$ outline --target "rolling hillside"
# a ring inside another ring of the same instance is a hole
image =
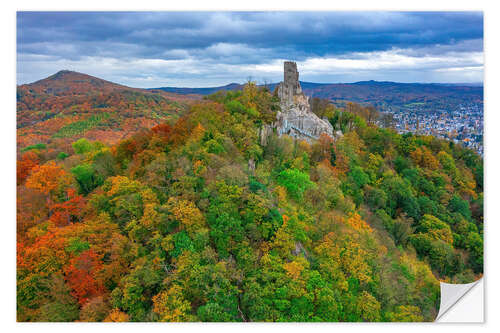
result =
[[[263,141],[259,129],[275,120],[279,100],[267,90],[248,83],[241,91],[217,93],[192,105],[175,123],[161,124],[110,145],[80,138],[67,148],[64,142],[102,128],[104,139],[115,128],[122,129],[136,111],[162,109],[162,96],[120,91],[118,96],[126,96],[116,103],[104,99],[90,109],[93,117],[111,114],[82,134],[64,137],[74,123],[57,131],[49,145],[21,153],[17,165],[17,321],[247,322],[319,322],[434,321],[440,309],[440,282],[467,284],[480,278],[483,272],[483,166],[481,156],[452,142],[429,136],[401,134],[375,125],[368,109],[358,105],[349,109],[334,109],[328,104],[324,113],[334,130],[342,133],[335,140],[326,135],[310,143],[272,132]],[[121,111],[99,111],[119,109],[130,96],[138,96]],[[73,112],[86,112],[76,104]],[[73,108],[67,107],[63,117]]]
[[[21,85],[17,87],[17,112],[18,146],[22,150],[38,144],[50,145],[56,141],[63,141],[68,144],[81,137],[111,143],[123,139],[144,128],[150,128],[161,122],[173,121],[186,110],[189,103],[198,97],[182,95],[160,91],[153,92],[148,90],[127,87],[88,75],[71,71],[63,70],[49,77],[30,84]]]

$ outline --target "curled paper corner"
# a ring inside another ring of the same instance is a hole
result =
[[[484,321],[484,294],[484,282],[482,278],[474,282],[466,284],[452,284],[441,282],[440,284],[441,296],[439,312],[435,320],[437,322],[475,322],[479,323]]]

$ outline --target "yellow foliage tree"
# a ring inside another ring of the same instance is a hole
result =
[[[283,266],[286,272],[287,272],[287,276],[293,279],[293,280],[297,280],[300,277],[301,273],[304,269],[308,267],[308,263],[306,259],[302,257],[297,257],[296,259],[288,263],[283,264]]]
[[[185,229],[189,234],[193,234],[206,226],[205,218],[199,209],[195,205],[193,202],[172,197],[167,201],[167,206],[169,211],[175,218]]]
[[[359,231],[363,230],[372,232],[373,231],[371,227],[363,220],[359,214],[355,212],[347,219],[347,224],[356,230]]]
[[[420,322],[425,321],[421,313],[421,309],[419,307],[410,305],[404,306],[403,305],[397,307],[394,312],[391,312],[387,314],[388,319],[393,322]]]
[[[358,298],[357,305],[357,309],[359,312],[359,314],[363,321],[372,322],[380,321],[380,311],[381,307],[380,303],[376,299],[376,298],[366,291],[363,291]]]
[[[115,307],[103,321],[106,322],[128,322],[129,320],[129,316],[125,313],[116,308]]]
[[[362,283],[367,283],[372,281],[372,271],[366,260],[370,254],[365,250],[363,249],[359,243],[353,241],[347,243],[345,247],[342,250],[340,257],[341,262],[343,269],[347,275],[351,275],[357,279]]]
[[[422,147],[418,147],[413,151],[409,154],[412,159],[418,166],[426,168],[433,170],[438,169],[440,165],[438,160],[431,151],[427,147],[423,146]]]
[[[139,182],[130,180],[128,177],[122,176],[114,176],[116,177],[111,177],[107,179],[104,187],[107,191],[106,194],[111,197],[112,196],[121,194],[126,193],[138,192],[141,186]]]
[[[159,215],[155,208],[156,208],[156,204],[146,204],[145,203],[143,216],[141,217],[140,222],[143,226],[150,230],[156,226],[158,225],[159,219]]]
[[[181,287],[176,284],[169,289],[153,297],[153,308],[154,312],[160,316],[160,321],[167,322],[183,322],[192,320],[192,316],[190,313],[191,309],[191,305],[188,301],[183,298],[183,291]]]

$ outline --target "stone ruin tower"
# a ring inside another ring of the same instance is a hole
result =
[[[280,98],[290,104],[293,103],[293,96],[298,95],[302,93],[301,87],[299,83],[299,74],[297,70],[297,66],[295,62],[288,61],[284,63],[284,80],[280,86],[282,87]]]
[[[275,126],[279,136],[286,134],[298,139],[304,139],[309,141],[318,139],[323,132],[333,138],[333,126],[326,120],[321,119],[312,112],[310,106],[308,97],[302,91],[299,81],[299,75],[296,63],[287,60],[284,64],[284,81],[279,84],[277,88],[277,92],[280,99],[281,112],[278,112]]]

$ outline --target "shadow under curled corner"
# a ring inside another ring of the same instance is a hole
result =
[[[446,323],[459,322],[480,323],[484,322],[484,277],[474,282],[466,284],[456,284],[440,283],[441,293],[440,307],[439,312],[434,322]]]

